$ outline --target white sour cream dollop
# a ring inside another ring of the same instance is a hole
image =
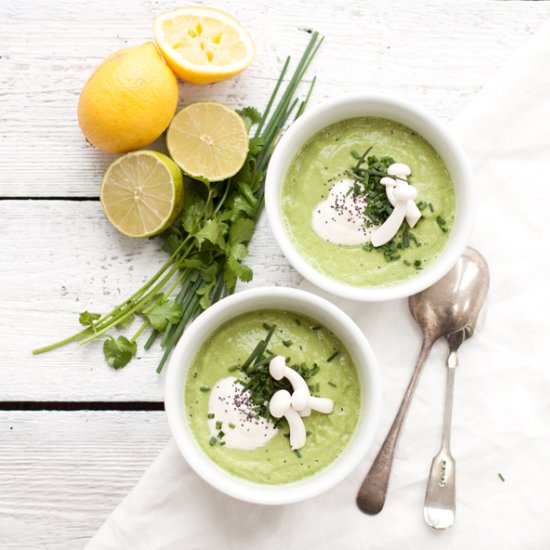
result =
[[[364,244],[370,241],[372,232],[377,228],[367,221],[369,221],[364,212],[366,204],[363,197],[354,195],[353,190],[354,181],[350,179],[342,179],[333,185],[326,200],[319,203],[313,208],[311,223],[313,229],[319,237],[334,244],[350,246]]]
[[[224,442],[226,447],[244,450],[251,450],[262,446],[270,441],[276,434],[278,430],[273,423],[268,421],[254,412],[250,391],[243,391],[243,386],[236,382],[237,378],[230,376],[217,381],[210,394],[208,406],[209,416],[214,415],[207,420],[210,434],[221,442]],[[222,438],[218,437],[220,430],[224,434]]]

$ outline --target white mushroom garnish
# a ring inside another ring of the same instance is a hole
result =
[[[280,381],[283,377],[288,379],[292,386],[294,391],[300,390],[301,389],[309,392],[309,388],[307,384],[297,371],[286,366],[285,359],[283,356],[279,355],[271,359],[269,366],[270,375],[276,380]],[[306,407],[300,411],[300,416],[309,416],[311,413],[311,409]]]
[[[269,410],[271,415],[275,418],[285,418],[288,424],[290,433],[290,444],[292,450],[297,450],[304,447],[306,440],[306,430],[302,419],[298,412],[291,406],[291,396],[289,392],[285,390],[280,390],[274,393],[269,403]]]
[[[302,410],[307,408],[321,413],[328,414],[332,413],[334,406],[333,401],[328,398],[323,398],[312,396],[308,390],[299,389],[294,392],[291,397],[291,403],[294,409],[300,412]]]
[[[394,209],[390,215],[382,225],[377,230],[372,233],[371,240],[372,244],[376,247],[384,245],[388,242],[395,236],[404,220],[406,215],[407,205],[408,202],[415,199],[417,195],[416,188],[407,184],[399,185],[392,191],[396,201]]]
[[[414,227],[422,215],[418,207],[415,202],[417,195],[417,190],[412,185],[408,184],[407,179],[411,174],[411,170],[407,165],[400,163],[394,163],[388,167],[387,171],[389,175],[380,179],[380,184],[384,185],[388,199],[394,208],[393,212],[384,223],[371,234],[371,242],[373,246],[377,247],[387,243],[396,235],[405,218],[409,226]]]

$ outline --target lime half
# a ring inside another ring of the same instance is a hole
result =
[[[173,119],[167,133],[167,147],[171,156],[184,172],[194,178],[204,178],[212,182],[224,180],[236,174],[244,164],[248,150],[248,134],[244,123],[240,115],[234,110],[220,103],[209,101],[201,101],[190,105],[181,110]]]
[[[181,209],[183,201],[183,183],[181,171],[175,163],[167,156],[153,151],[139,151],[124,155],[111,164],[104,175],[100,192],[101,203],[108,219],[114,227],[126,236],[137,238],[153,236],[167,229],[173,222]]]

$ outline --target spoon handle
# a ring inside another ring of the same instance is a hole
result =
[[[449,338],[450,351],[447,361],[447,373],[443,431],[440,452],[434,457],[429,475],[424,506],[424,519],[427,524],[436,529],[446,529],[454,523],[456,508],[456,473],[455,460],[451,453],[450,442],[454,388],[455,370],[458,365],[457,349],[464,339],[464,334],[455,338]]]
[[[367,514],[373,515],[379,513],[384,506],[395,450],[402,426],[408,410],[423,367],[434,342],[434,338],[429,338],[425,336],[419,356],[414,370],[395,418],[383,444],[359,490],[356,501],[360,510]]]

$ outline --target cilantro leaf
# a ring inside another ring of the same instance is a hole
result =
[[[228,225],[216,218],[208,220],[202,227],[201,229],[194,234],[196,240],[199,247],[202,248],[202,244],[206,241],[223,249],[225,246],[224,236],[227,230],[227,226]]]
[[[94,322],[101,318],[101,314],[96,313],[92,313],[87,310],[79,314],[79,323],[83,326],[87,326],[92,327]]]
[[[104,341],[103,350],[106,362],[114,369],[119,369],[127,365],[135,355],[137,351],[137,346],[135,342],[128,340],[125,336],[120,336],[115,340],[112,336],[108,336],[108,338]]]
[[[248,243],[251,239],[255,229],[255,222],[251,219],[242,217],[239,218],[231,224],[229,231],[228,245],[231,247],[239,243]]]
[[[173,300],[165,300],[163,295],[161,299],[157,300],[143,311],[143,314],[157,331],[162,332],[166,330],[168,324],[174,324],[178,323],[182,316],[183,312],[182,307]]]
[[[252,126],[258,123],[261,119],[261,115],[259,111],[254,107],[249,106],[242,109],[235,111],[240,115],[244,122],[245,126],[248,132]]]

